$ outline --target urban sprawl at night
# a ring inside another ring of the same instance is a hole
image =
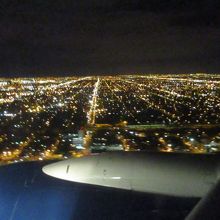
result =
[[[73,157],[79,157],[87,154],[108,151],[154,151],[200,153],[217,153],[220,149],[220,74],[152,74],[150,75],[129,75],[107,76],[25,78],[0,78],[0,164],[37,160],[58,159]]]

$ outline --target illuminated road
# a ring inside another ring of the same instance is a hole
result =
[[[87,112],[88,116],[88,125],[93,125],[95,124],[96,114],[97,101],[98,97],[98,92],[100,85],[100,81],[101,81],[99,77],[98,78],[96,83],[95,83],[93,92],[92,99],[89,101],[91,106],[90,105],[90,109],[88,113]]]

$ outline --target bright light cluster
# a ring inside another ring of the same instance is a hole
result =
[[[139,143],[136,139],[128,138],[131,132],[141,128],[146,130],[150,126],[155,125],[160,127],[173,126],[179,127],[183,126],[197,129],[202,127],[219,126],[220,122],[220,74],[149,74],[145,75],[138,74],[134,75],[100,76],[72,77],[20,78],[0,78],[0,161],[40,160],[82,155],[82,150],[89,149],[92,145],[97,132],[104,127],[111,129],[121,128],[126,129],[128,134],[120,134],[115,137],[120,143],[111,143],[112,149],[122,149],[126,150],[133,149],[135,144]],[[161,150],[173,151],[169,141],[163,140],[164,135],[156,137]],[[188,140],[187,135],[181,134],[185,144],[192,149],[196,142]],[[204,142],[208,146],[212,147],[217,143],[214,136]],[[83,134],[83,138],[76,139],[80,130]],[[104,141],[103,137],[98,135],[96,138]],[[145,145],[151,142],[145,138]],[[146,133],[138,138],[146,137]],[[101,144],[96,143],[97,147]],[[198,135],[203,137],[202,133]]]

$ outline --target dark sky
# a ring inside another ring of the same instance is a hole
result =
[[[0,76],[25,76],[82,74],[99,73],[127,73],[142,72],[146,73],[153,72],[165,73],[170,72],[176,73],[189,72],[220,72],[220,0],[202,0],[198,1],[188,0],[132,0],[128,1],[114,0],[73,0],[69,1],[59,0],[29,0],[25,1],[11,0],[0,0]]]

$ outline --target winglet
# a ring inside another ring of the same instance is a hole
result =
[[[209,192],[204,196],[192,210],[189,214],[185,219],[186,220],[216,220],[220,219],[220,178],[211,188]]]

